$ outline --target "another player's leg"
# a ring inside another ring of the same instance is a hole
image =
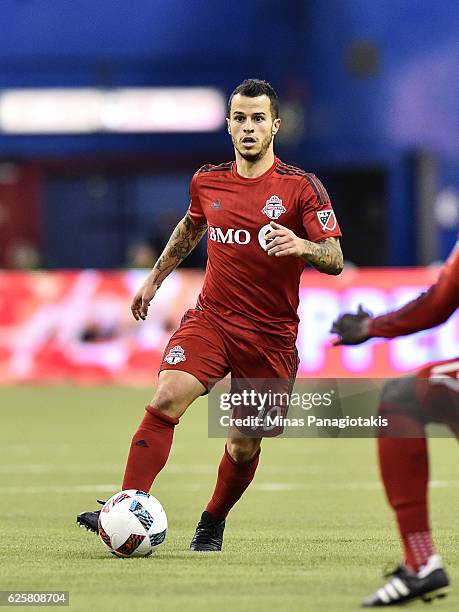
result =
[[[195,377],[187,372],[165,370],[160,373],[157,390],[151,403],[145,407],[146,413],[132,439],[121,490],[136,489],[148,492],[155,478],[164,466],[168,458],[172,444],[175,425],[191,403],[198,397],[204,393],[206,389]],[[97,534],[100,510],[80,513],[77,518],[77,524]]]
[[[378,452],[381,475],[389,503],[395,512],[404,552],[404,561],[391,575],[390,580],[381,588],[362,602],[363,607],[378,607],[402,603],[420,598],[427,601],[447,594],[449,581],[439,556],[435,551],[430,530],[427,499],[428,485],[428,453],[425,435],[425,425],[429,418],[423,412],[416,396],[416,377],[408,377],[389,382],[384,389],[381,401],[380,413],[389,419],[389,428],[382,437],[378,438]]]
[[[190,549],[194,551],[221,551],[226,517],[231,509],[237,502],[253,480],[258,464],[261,440],[239,436],[237,437],[229,437],[226,443],[224,453],[219,465],[216,485],[211,499],[201,517],[190,545]]]

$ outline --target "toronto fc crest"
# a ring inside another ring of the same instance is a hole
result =
[[[277,220],[282,214],[286,212],[286,208],[284,207],[281,199],[278,196],[274,195],[267,200],[265,205],[262,211],[266,216],[272,220]]]
[[[166,357],[165,356],[165,361],[170,365],[175,365],[178,363],[186,360],[184,349],[179,345],[177,345],[170,349],[170,350]]]

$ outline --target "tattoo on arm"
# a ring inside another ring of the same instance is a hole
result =
[[[304,257],[304,259],[319,271],[327,274],[334,275],[340,274],[343,268],[343,256],[339,241],[336,237],[329,237],[317,243],[315,243],[305,240],[306,251]]]
[[[188,213],[178,224],[174,230],[164,250],[152,270],[156,271],[158,284],[161,284],[164,280],[191,252],[196,246],[207,231],[207,225],[195,226]]]

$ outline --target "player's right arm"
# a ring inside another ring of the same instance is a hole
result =
[[[331,331],[340,337],[333,343],[337,345],[350,345],[359,344],[373,337],[380,337],[391,338],[406,335],[434,327],[446,321],[459,306],[459,251],[457,247],[451,255],[441,273],[437,282],[429,288],[427,292],[423,293],[416,298],[399,309],[377,317],[373,318],[360,307],[357,314],[346,313],[338,318],[333,324]]]
[[[196,225],[193,221],[189,211],[184,218],[178,223],[162,253],[151,271],[133,299],[131,307],[132,314],[136,320],[145,320],[148,312],[148,308],[151,301],[164,280],[191,252],[197,245],[207,231],[207,224]]]

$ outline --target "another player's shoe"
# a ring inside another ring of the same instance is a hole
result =
[[[84,527],[88,530],[98,534],[99,530],[98,525],[100,513],[102,511],[98,510],[96,511],[89,511],[81,513],[77,516],[76,521],[80,527]],[[96,501],[102,505],[106,503],[100,500]]]
[[[430,602],[436,598],[441,598],[446,596],[449,591],[449,579],[447,574],[444,569],[439,555],[436,554],[431,556],[426,564],[421,568],[417,574],[410,573],[404,566],[400,566],[394,571],[386,575],[386,577],[391,576],[393,578],[376,592],[362,601],[362,607],[373,607],[394,606],[410,602],[418,599],[426,602]]]
[[[215,519],[209,512],[204,511],[198,524],[194,535],[190,545],[190,550],[195,551],[222,551],[223,535],[225,527],[225,519]]]

